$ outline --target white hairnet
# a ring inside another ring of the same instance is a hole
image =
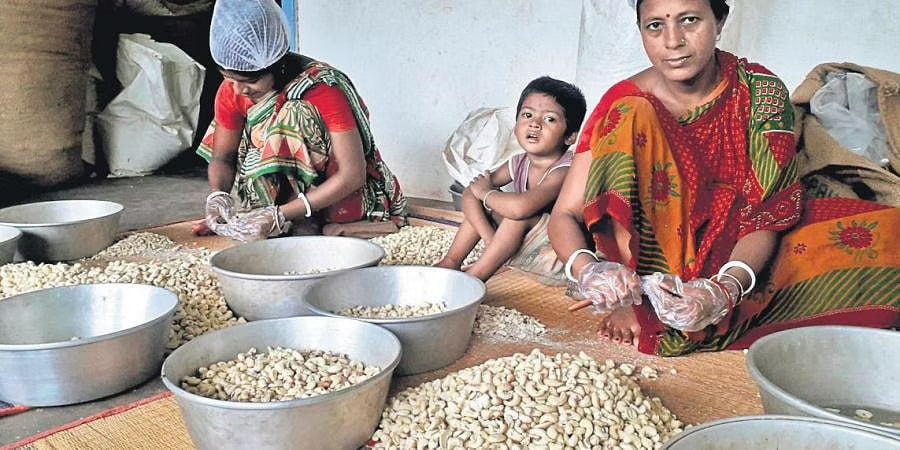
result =
[[[251,72],[268,68],[286,54],[289,48],[288,25],[283,10],[272,0],[218,0],[215,5],[211,22],[210,37],[210,48],[213,59],[222,69],[246,72]]]

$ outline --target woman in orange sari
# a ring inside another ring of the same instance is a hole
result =
[[[743,348],[765,334],[792,327],[825,324],[843,324],[885,328],[900,325],[900,252],[889,244],[888,233],[900,227],[900,211],[877,203],[846,199],[805,199],[796,173],[792,110],[786,86],[767,69],[715,48],[730,7],[722,0],[637,0],[636,5],[641,36],[652,67],[610,88],[585,125],[570,172],[551,216],[550,240],[560,259],[567,262],[579,306],[591,304],[604,315],[598,333],[616,342],[637,343],[640,351],[669,357],[695,351]],[[585,250],[590,239],[597,250]]]

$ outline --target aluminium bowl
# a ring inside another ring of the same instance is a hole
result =
[[[38,262],[47,262],[68,261],[93,256],[112,244],[118,231],[120,217],[124,207],[119,203],[97,200],[62,200],[22,204],[0,209],[0,225],[11,226],[19,229],[23,234],[18,247],[20,259]]]
[[[762,338],[751,345],[747,357],[748,372],[758,387],[766,414],[783,414],[809,416],[849,423],[900,436],[900,380],[900,332],[859,327],[837,326],[813,326],[781,331]],[[854,419],[856,409],[863,409],[877,414],[870,421]],[[840,410],[840,414],[825,408]]]
[[[13,261],[17,250],[19,240],[22,236],[22,232],[18,229],[14,227],[0,225],[0,265],[4,265]]]
[[[90,401],[126,390],[152,377],[162,364],[169,336],[172,319],[178,300],[176,294],[168,290],[148,285],[128,284],[87,284],[52,288],[16,295],[0,301],[0,399],[8,403],[32,406],[57,406]]]
[[[162,381],[175,395],[193,442],[200,449],[290,449],[297,448],[320,449],[355,449],[367,443],[381,418],[393,372],[400,359],[401,347],[396,337],[388,331],[374,325],[348,319],[308,316],[248,322],[206,334],[187,342],[166,358],[162,368]],[[252,347],[261,352],[276,346],[298,350],[320,350],[346,354],[350,359],[380,367],[381,371],[367,380],[342,390],[296,400],[259,403],[228,401],[208,398],[190,393],[180,387],[180,380],[186,376],[196,376],[198,369],[216,362],[231,360]]]
[[[730,418],[699,425],[688,429],[668,441],[661,449],[666,450],[815,450],[830,449],[853,450],[900,450],[900,440],[889,434],[883,434],[861,426],[840,422],[808,417],[771,415]]]
[[[347,237],[319,236],[300,236],[271,239],[242,244],[220,251],[211,257],[210,264],[218,279],[227,304],[236,315],[250,321],[266,319],[311,315],[300,299],[308,287],[314,282],[327,276],[357,268],[377,265],[385,255],[384,250],[378,245],[362,239]]]
[[[403,357],[396,373],[403,375],[419,373],[437,369],[451,364],[464,354],[469,344],[478,307],[485,295],[486,289],[482,281],[464,272],[442,268],[425,266],[398,266],[364,268],[322,279],[309,289],[303,299],[308,308],[317,314],[334,317],[343,317],[334,312],[357,306],[411,305],[426,302],[445,302],[447,310],[437,314],[411,318],[387,319],[358,319],[385,327],[398,337],[403,346]]]

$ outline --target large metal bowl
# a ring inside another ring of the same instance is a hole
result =
[[[0,225],[0,265],[4,265],[13,261],[16,253],[19,241],[22,235],[21,231],[14,227],[4,226]]]
[[[807,417],[768,415],[762,416],[739,417],[712,422],[689,428],[666,443],[663,450],[806,450],[838,449],[843,450],[900,450],[900,441],[888,434],[881,434],[866,428],[846,423]]]
[[[46,289],[10,297],[0,302],[0,399],[9,403],[36,406],[56,406],[89,401],[122,391],[151,378],[159,369],[164,357],[172,319],[178,300],[173,292],[155,286],[131,284],[90,284]]]
[[[175,394],[194,444],[201,449],[257,449],[261,448],[356,449],[368,442],[380,419],[393,373],[401,354],[400,342],[388,331],[373,325],[353,320],[308,316],[250,322],[203,335],[181,346],[166,359],[162,368],[162,381]],[[347,389],[308,398],[281,402],[253,403],[216,400],[189,393],[180,387],[180,380],[185,376],[195,376],[198,369],[216,362],[234,359],[238,353],[245,352],[253,347],[261,351],[269,347],[278,346],[300,350],[321,350],[346,354],[349,358],[383,368],[377,375]]]
[[[319,236],[301,236],[266,240],[243,244],[219,252],[210,258],[210,264],[217,276],[227,304],[239,316],[251,321],[256,320],[299,316],[312,314],[301,302],[302,295],[312,283],[324,277],[352,269],[377,265],[385,255],[384,250],[376,244],[358,238]]]
[[[118,231],[120,217],[124,207],[118,203],[94,200],[62,200],[23,204],[0,209],[0,225],[16,227],[24,233],[19,245],[19,252],[21,259],[43,262],[66,261],[92,256],[112,244]]]
[[[318,314],[333,317],[342,317],[333,312],[356,306],[412,305],[427,302],[446,302],[447,310],[439,314],[405,319],[359,319],[388,328],[399,338],[403,346],[403,357],[397,369],[398,374],[413,374],[433,370],[451,364],[465,353],[471,336],[477,309],[485,294],[485,284],[478,279],[461,271],[425,266],[383,266],[361,269],[329,277],[319,281],[309,289],[303,299],[308,308]]]
[[[900,332],[857,327],[833,326],[816,326],[782,331],[759,339],[750,348],[747,359],[748,372],[758,386],[765,412],[771,414],[785,414],[818,417],[864,426],[882,432],[900,435],[900,428],[882,425],[881,422],[900,422]],[[870,421],[861,421],[852,418],[857,408],[879,413]],[[834,408],[841,410],[842,415],[825,409]]]

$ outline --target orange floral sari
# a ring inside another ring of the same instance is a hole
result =
[[[792,110],[784,84],[765,68],[721,51],[716,55],[725,78],[704,105],[676,120],[655,97],[627,81],[613,88],[592,116],[581,139],[588,138],[593,161],[586,187],[585,223],[593,235],[597,249],[611,260],[626,263],[642,275],[660,272],[676,274],[687,280],[714,275],[728,259],[738,240],[757,230],[785,232],[773,262],[760,276],[758,288],[718,323],[698,332],[684,333],[661,324],[648,301],[634,308],[641,326],[639,350],[668,357],[696,351],[746,347],[758,337],[786,328],[822,324],[844,324],[886,328],[899,324],[900,298],[895,289],[900,283],[900,252],[888,243],[887,233],[900,228],[900,210],[860,200],[818,199],[804,201],[802,185],[797,181]],[[616,242],[600,230],[602,220],[616,220],[629,233],[632,261],[622,261]]]

